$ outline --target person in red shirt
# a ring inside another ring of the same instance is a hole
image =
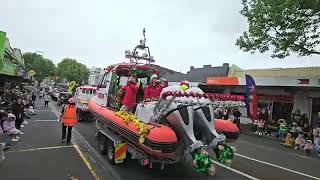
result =
[[[124,86],[120,89],[120,93],[124,92],[125,93],[124,97],[122,101],[122,105],[120,109],[120,111],[123,111],[132,112],[133,109],[136,104],[136,98],[139,87],[139,83],[137,83],[136,78],[132,76],[129,77],[129,78],[126,86]]]
[[[159,83],[158,78],[156,74],[155,74],[151,76],[150,81],[151,82],[150,85],[149,85],[145,88],[144,95],[144,100],[155,99],[159,99],[162,88]]]

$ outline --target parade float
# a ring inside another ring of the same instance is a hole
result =
[[[109,161],[115,164],[124,162],[126,158],[137,159],[143,165],[148,165],[151,169],[153,163],[160,163],[162,170],[166,164],[182,162],[187,163],[188,156],[192,156],[194,169],[198,172],[214,175],[215,171],[213,164],[215,158],[218,162],[230,165],[234,154],[234,148],[227,144],[228,141],[233,141],[237,139],[239,135],[239,129],[230,121],[215,119],[215,110],[225,108],[244,106],[243,97],[228,95],[204,93],[200,88],[196,87],[185,88],[178,85],[169,86],[163,89],[159,99],[143,100],[143,89],[146,85],[152,74],[159,74],[158,70],[150,65],[154,60],[150,53],[150,49],[145,44],[146,40],[144,36],[139,45],[134,48],[133,51],[126,51],[126,58],[130,60],[128,62],[111,65],[107,67],[99,85],[97,87],[97,93],[88,103],[89,108],[96,122],[99,140],[99,146],[101,153],[106,154]],[[135,110],[132,114],[124,111],[119,111],[121,106],[121,98],[118,94],[119,87],[126,85],[127,78],[132,75],[137,76],[140,86],[137,97],[137,104]],[[214,152],[216,157],[214,158],[209,152]]]

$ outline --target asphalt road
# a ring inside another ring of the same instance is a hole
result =
[[[304,179],[320,179],[320,172],[318,168],[320,165],[320,159],[314,156],[310,157],[299,151],[282,147],[279,142],[269,139],[251,135],[241,134],[239,140],[233,144],[237,150],[237,154],[234,160],[232,167],[234,171],[217,166],[215,179],[249,179],[241,174],[243,173],[258,179],[295,179],[299,180]],[[126,164],[116,165],[118,166],[110,165],[106,160],[104,163],[108,164],[108,170],[113,172],[113,178],[118,179],[126,179],[130,177],[130,179],[201,179],[213,179],[211,177],[200,175],[194,172],[191,166],[184,166],[180,164],[166,166],[164,170],[162,171],[155,167],[151,169],[139,166],[136,160],[129,160]],[[85,142],[98,153],[98,147],[97,140],[95,136],[95,128],[93,122],[81,122],[77,124],[76,129],[79,133],[81,137],[80,140]]]
[[[102,179],[128,179],[133,180],[137,179],[141,180],[148,179],[195,179],[199,180],[212,179],[273,179],[277,180],[294,179],[300,180],[307,179],[320,179],[320,172],[317,167],[320,167],[320,159],[314,156],[310,157],[301,152],[292,149],[288,149],[280,146],[279,142],[268,139],[250,135],[241,134],[237,142],[233,144],[237,148],[237,153],[230,170],[217,165],[216,168],[216,175],[212,177],[195,173],[191,166],[186,166],[181,164],[167,165],[164,170],[160,171],[160,166],[155,165],[152,169],[145,167],[139,166],[137,160],[127,160],[124,164],[114,165],[109,164],[106,158],[99,153],[98,146],[98,142],[95,136],[95,125],[91,122],[79,122],[76,126],[73,132],[73,138],[72,143],[79,146],[81,150],[90,163],[95,173]],[[53,102],[50,106],[53,113],[58,114],[62,107],[56,107]],[[56,120],[58,118],[49,113],[43,115],[44,119]],[[58,133],[60,130],[60,126],[51,128],[58,128]],[[80,177],[80,179],[87,179]]]

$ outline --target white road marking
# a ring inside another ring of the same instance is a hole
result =
[[[229,170],[233,172],[243,176],[249,179],[254,180],[259,180],[258,178],[254,177],[242,172],[230,167],[220,163],[216,161],[213,161],[213,163],[219,166]]]
[[[32,120],[32,122],[56,122],[56,120]]]
[[[299,175],[314,179],[320,180],[320,178],[319,177],[315,177],[304,173],[293,170],[283,167],[281,167],[281,166],[270,163],[256,159],[243,155],[236,153],[235,154],[235,155],[243,158],[248,159],[252,161],[253,161],[263,164],[278,168],[284,170],[297,174],[299,174]]]

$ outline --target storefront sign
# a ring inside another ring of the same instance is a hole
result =
[[[36,75],[36,72],[33,70],[29,70],[28,73],[29,76],[33,76]]]
[[[4,58],[3,60],[0,60],[0,74],[3,74],[13,76],[17,76],[17,69],[16,65],[12,63],[7,59]]]
[[[5,45],[6,37],[6,33],[1,31],[0,32],[0,60],[2,60],[4,56],[5,50]]]
[[[257,86],[277,86],[298,87],[319,87],[320,85],[320,81],[318,77],[254,77]],[[242,85],[246,85],[246,81],[245,77],[208,77],[207,80],[207,85],[217,85],[224,86],[231,85],[235,86]]]

